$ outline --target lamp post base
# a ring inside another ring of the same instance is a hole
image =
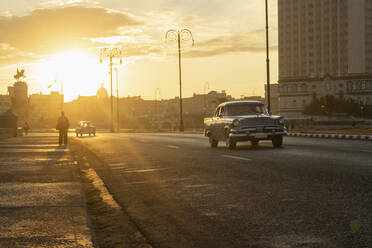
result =
[[[179,130],[180,132],[184,132],[184,127],[183,123],[180,123],[180,127]]]

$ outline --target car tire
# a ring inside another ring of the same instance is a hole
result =
[[[259,140],[251,140],[251,145],[253,146],[257,146],[259,144]]]
[[[76,137],[78,137],[78,133],[76,133]]]
[[[233,139],[229,137],[227,137],[226,140],[226,145],[228,149],[232,150],[236,149],[236,141]]]
[[[93,133],[93,136],[96,136],[96,133]]]
[[[272,140],[273,147],[276,148],[282,147],[283,141],[283,136],[275,136]]]
[[[210,135],[209,140],[209,141],[211,148],[217,148],[218,146],[218,140],[213,139]]]

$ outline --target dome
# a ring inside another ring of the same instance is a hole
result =
[[[99,98],[107,98],[108,96],[108,91],[103,87],[103,83],[102,82],[101,87],[97,92],[96,96]]]

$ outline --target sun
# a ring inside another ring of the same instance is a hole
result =
[[[54,79],[50,80],[57,84],[63,81],[64,89],[65,99],[70,100],[74,99],[79,95],[95,95],[97,90],[102,82],[107,81],[107,68],[100,64],[98,55],[94,56],[78,50],[73,50],[52,55],[44,68],[44,71],[48,71],[48,73],[53,75]],[[54,86],[56,90],[60,87]]]

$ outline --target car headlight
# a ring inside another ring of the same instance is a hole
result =
[[[280,118],[279,120],[279,124],[284,125],[284,122],[285,124],[284,118]]]
[[[235,119],[232,123],[233,128],[234,127],[238,127],[240,123],[238,119]]]

